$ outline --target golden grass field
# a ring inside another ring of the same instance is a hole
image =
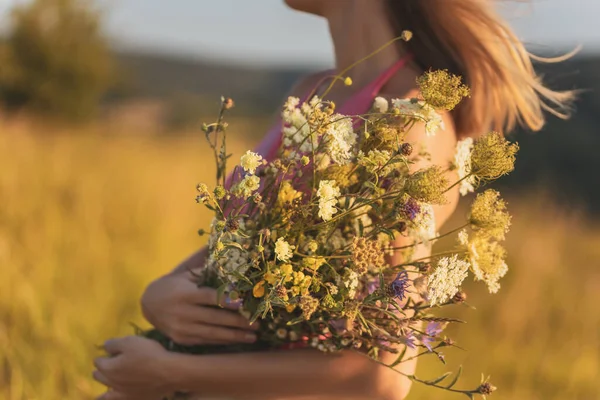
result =
[[[183,135],[175,138],[135,135],[113,135],[100,128],[89,128],[85,135],[67,131],[37,132],[42,129],[0,125],[0,361],[0,400],[91,400],[102,388],[91,380],[92,360],[99,352],[95,346],[110,336],[131,334],[130,322],[143,324],[137,301],[146,284],[178,263],[186,255],[204,243],[194,232],[207,223],[208,214],[193,201],[197,181],[213,182],[213,164],[200,135]],[[478,310],[460,309],[456,313],[470,322],[453,329],[455,340],[469,351],[453,350],[447,354],[450,366],[466,364],[465,385],[477,386],[480,371],[490,375],[499,389],[492,399],[587,400],[600,399],[600,308],[597,301],[600,290],[600,227],[584,222],[585,218],[557,209],[539,195],[511,200],[515,223],[509,241],[511,271],[499,295],[489,296],[481,285],[468,285],[469,300]],[[461,398],[417,387],[411,396],[413,400]],[[420,363],[420,376],[432,376],[441,370],[437,361]],[[237,155],[251,144],[238,139],[233,147]],[[234,131],[243,132],[245,124],[233,125]]]

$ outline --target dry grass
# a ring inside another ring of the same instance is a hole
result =
[[[212,163],[200,136],[183,136],[176,139],[100,135],[99,131],[74,136],[71,132],[54,132],[43,135],[31,135],[29,129],[0,126],[0,359],[0,400],[89,400],[102,389],[91,381],[91,359],[98,353],[95,346],[107,337],[131,333],[129,322],[141,323],[137,300],[147,282],[175,265],[180,259],[203,243],[194,233],[207,222],[208,215],[193,203],[194,185],[198,180],[212,181]],[[495,399],[599,399],[600,310],[595,303],[600,286],[600,229],[584,226],[581,221],[560,214],[547,204],[524,201],[514,202],[515,224],[511,238],[512,270],[501,293],[491,298],[478,286],[469,292],[477,311],[460,311],[470,324],[457,330],[456,339],[471,351],[450,353],[447,358],[467,363],[470,380],[479,369],[488,372],[500,389]],[[417,388],[412,399],[457,398]],[[434,374],[435,363],[422,363],[421,375]],[[237,155],[245,145],[241,139],[236,142]]]

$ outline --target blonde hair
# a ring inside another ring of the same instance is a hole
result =
[[[443,69],[463,77],[472,90],[472,97],[463,101],[453,114],[459,136],[476,136],[493,129],[502,132],[509,132],[519,125],[534,131],[540,130],[546,123],[544,111],[564,119],[569,117],[571,104],[576,94],[572,91],[555,91],[545,86],[533,68],[532,60],[544,62],[557,62],[569,58],[571,54],[558,58],[548,59],[531,55],[508,25],[495,10],[492,0],[388,0],[391,20],[399,34],[403,30],[413,31],[413,39],[404,45],[415,57],[415,61],[422,70]]]

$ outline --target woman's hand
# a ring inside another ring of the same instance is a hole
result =
[[[93,377],[99,382],[109,387],[109,391],[99,397],[99,400],[159,400],[178,391],[173,382],[174,372],[170,366],[170,361],[175,355],[167,351],[157,342],[137,336],[129,336],[124,338],[110,340],[105,343],[104,348],[110,356],[97,358],[94,362],[96,369],[93,373]]]
[[[256,335],[253,331],[258,328],[258,324],[251,325],[247,319],[235,311],[240,306],[224,299],[219,306],[217,291],[213,289],[205,287],[198,288],[190,272],[167,275],[151,283],[146,290],[141,301],[144,315],[151,324],[178,344],[185,345],[253,343],[256,339]]]

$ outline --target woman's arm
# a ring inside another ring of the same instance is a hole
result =
[[[170,358],[168,370],[173,371],[174,384],[181,389],[196,394],[208,397],[257,398],[265,399],[274,398],[291,398],[307,396],[320,396],[330,398],[350,399],[395,400],[403,399],[408,391],[408,381],[396,372],[371,360],[367,356],[351,351],[345,351],[339,354],[325,354],[315,350],[294,350],[264,353],[250,353],[196,357],[187,355],[180,355]]]
[[[200,269],[204,267],[205,265],[208,253],[208,248],[207,249],[207,245],[191,255],[185,260],[172,270],[168,275],[179,274]]]

